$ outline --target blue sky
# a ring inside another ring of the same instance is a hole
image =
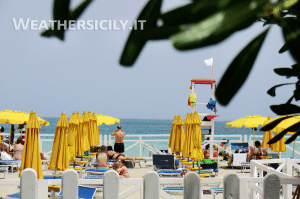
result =
[[[68,31],[64,43],[55,38],[49,39],[40,36],[41,31],[35,30],[14,30],[12,19],[28,18],[39,21],[52,19],[52,1],[48,0],[39,1],[19,0],[0,2],[0,17],[1,31],[0,44],[0,84],[1,98],[0,109],[19,110],[29,112],[34,109],[40,117],[59,117],[64,110],[69,118],[74,111],[89,111],[118,118],[149,119],[173,119],[176,114],[185,117],[191,110],[187,103],[191,78],[211,78],[212,74],[211,68],[203,63],[204,59],[214,58],[214,78],[218,83],[223,73],[234,57],[250,41],[263,30],[262,23],[258,23],[245,30],[236,33],[218,45],[195,50],[182,52],[175,49],[169,41],[148,42],[133,67],[125,68],[120,65],[119,61],[123,47],[129,34],[129,30],[107,31],[102,30],[78,31]],[[269,105],[286,102],[292,94],[293,86],[282,87],[277,90],[277,97],[272,98],[265,92],[274,85],[286,82],[293,82],[297,79],[287,79],[278,76],[273,72],[273,68],[282,67],[290,67],[294,62],[288,53],[277,54],[283,43],[282,33],[279,28],[273,26],[269,32],[249,77],[239,93],[234,98],[226,108],[217,104],[218,120],[231,120],[250,115],[277,116],[270,110]],[[143,0],[116,0],[112,1],[94,1],[80,19],[85,20],[128,20],[130,25],[147,1]],[[210,87],[196,85],[197,102],[206,103],[210,97]],[[182,0],[175,0],[163,2],[163,12],[187,2]],[[196,112],[208,112],[204,105],[196,105]],[[81,1],[72,1],[74,7]]]

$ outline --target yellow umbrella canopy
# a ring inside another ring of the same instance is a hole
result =
[[[86,112],[83,112],[82,119],[83,123],[82,121],[82,147],[83,151],[87,151],[90,150],[89,140],[88,136],[89,124],[89,120],[88,116]]]
[[[273,137],[273,135],[272,130],[270,131],[265,131],[263,137],[262,144],[262,148],[270,148],[273,146],[268,144],[268,143]],[[271,118],[269,115],[267,119],[264,123],[263,126],[267,124],[271,119]]]
[[[175,116],[173,122],[170,135],[168,146],[170,147],[172,151],[177,152],[178,152],[182,151],[183,147],[184,139],[185,141],[184,135],[183,122],[181,117],[179,116]]]
[[[97,124],[97,117],[95,113],[92,114],[93,122],[93,128],[94,136],[93,134],[94,145],[100,145],[99,130],[99,128]]]
[[[62,113],[60,118],[56,126],[53,145],[50,159],[48,169],[55,170],[60,170],[62,171],[68,168],[69,168],[69,159],[70,161],[69,154],[67,138],[67,130],[69,126],[69,124],[67,118],[66,113]]]
[[[19,111],[11,110],[4,110],[0,112],[0,123],[20,124],[28,123],[29,119],[30,113],[23,112]],[[38,122],[41,126],[42,125],[48,126],[50,124],[47,121],[39,117],[37,117]]]
[[[70,157],[70,161],[75,161],[75,149],[76,151],[75,144],[75,140],[77,135],[79,123],[79,120],[77,116],[77,113],[72,113],[72,114],[69,121],[69,127],[67,135],[68,146],[69,150]]]
[[[21,173],[25,168],[32,168],[36,171],[38,179],[43,179],[43,174],[41,160],[39,145],[39,133],[40,125],[37,117],[35,112],[31,112],[29,118],[26,128],[27,133],[26,134],[23,152],[23,155],[21,165],[19,171],[19,177]]]
[[[190,141],[194,142],[194,147],[195,148],[191,149],[190,157],[191,159],[196,161],[200,161],[204,159],[204,154],[202,148],[202,143],[201,128],[200,126],[202,122],[201,121],[198,113],[196,111],[193,115],[192,113],[192,137],[191,135],[192,140]]]
[[[88,134],[89,146],[92,147],[94,146],[94,142],[93,140],[94,136],[92,135],[94,135],[93,120],[91,112],[89,110],[88,115],[88,120],[89,118],[88,127]]]
[[[226,123],[226,126],[230,127],[230,126],[234,127],[238,127],[239,128],[243,126],[245,126],[247,128],[252,128],[253,130],[253,139],[255,142],[255,134],[254,129],[258,127],[258,126],[263,124],[267,119],[267,117],[264,117],[259,115],[256,115],[252,116],[247,116],[243,118],[238,119],[228,123]]]
[[[83,153],[84,150],[83,149],[83,141],[82,130],[83,122],[82,117],[81,117],[79,112],[77,112],[76,115],[76,120],[78,121],[79,125],[77,127],[77,134],[75,140],[75,156],[81,156],[85,155]]]
[[[114,118],[110,116],[100,115],[102,114],[96,114],[97,118],[97,125],[99,126],[103,124],[103,123],[107,125],[112,125],[116,123],[120,123],[120,119]]]
[[[285,152],[287,150],[285,142],[285,136],[283,136],[280,140],[273,144],[272,143],[271,149],[272,151],[279,152]],[[278,135],[281,131],[275,130],[275,134],[274,136]]]

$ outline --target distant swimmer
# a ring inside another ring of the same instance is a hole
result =
[[[111,136],[115,136],[114,152],[115,151],[119,153],[123,153],[125,151],[124,148],[124,138],[126,134],[125,133],[122,129],[121,126],[117,126],[117,128],[112,134],[111,132]]]

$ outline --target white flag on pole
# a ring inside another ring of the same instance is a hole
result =
[[[208,66],[212,66],[213,64],[213,58],[209,58],[211,59],[204,60],[204,63]]]

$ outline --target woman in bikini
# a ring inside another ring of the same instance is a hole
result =
[[[24,147],[23,144],[23,140],[20,138],[18,138],[14,146],[13,152],[14,150],[14,156],[13,154],[14,159],[19,160],[23,159],[22,158],[23,150]]]
[[[146,159],[137,157],[130,157],[120,153],[118,153],[114,151],[111,150],[107,152],[107,155],[108,159],[112,159],[125,160],[132,160],[135,164],[135,160],[144,160],[146,164]]]
[[[97,169],[102,170],[107,170],[108,163],[107,156],[108,158],[107,153],[107,147],[103,145],[99,148],[99,149],[98,153],[96,157],[97,157],[97,160],[98,164]]]

